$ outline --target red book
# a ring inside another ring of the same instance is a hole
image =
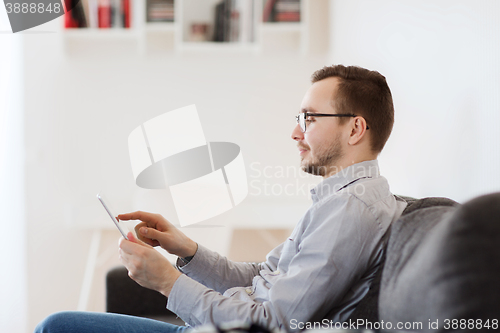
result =
[[[77,28],[86,26],[85,19],[82,6],[79,3],[78,0],[63,0],[63,4],[65,12],[65,28]],[[79,8],[77,5],[79,4]]]
[[[275,18],[276,21],[279,22],[299,22],[300,20],[300,12],[284,12],[280,13],[276,13]]]
[[[131,24],[130,23],[130,0],[122,0],[122,10],[123,24],[124,28],[130,28]]]
[[[99,0],[98,5],[98,27],[101,28],[110,28],[111,26],[111,1],[109,0]]]
[[[71,14],[71,12],[67,12],[65,15],[65,28],[78,28],[78,23],[73,17]]]

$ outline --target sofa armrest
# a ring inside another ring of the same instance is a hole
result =
[[[139,285],[129,277],[126,267],[119,266],[112,269],[106,274],[106,312],[116,313],[157,319],[170,322],[175,321],[179,324],[179,320],[175,320],[177,315],[166,309],[167,298],[158,292],[143,287]]]

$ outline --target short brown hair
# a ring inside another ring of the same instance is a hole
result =
[[[340,78],[337,93],[332,100],[332,106],[336,109],[338,113],[352,113],[362,116],[368,124],[371,141],[371,150],[378,153],[381,152],[392,131],[394,120],[394,107],[391,92],[387,84],[385,77],[376,71],[371,71],[360,67],[354,66],[333,65],[323,67],[312,74],[311,81],[314,83],[330,77],[335,77]],[[349,118],[339,118],[341,124],[347,122]]]

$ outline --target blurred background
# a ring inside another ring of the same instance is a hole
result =
[[[0,199],[3,237],[0,243],[0,332],[31,332],[39,321],[53,312],[65,310],[105,311],[105,273],[118,264],[117,251],[118,234],[95,198],[96,193],[103,190],[117,213],[140,209],[159,212],[175,223],[176,217],[168,192],[139,189],[135,184],[128,154],[127,137],[134,128],[156,116],[189,104],[196,104],[207,141],[232,141],[241,147],[249,183],[249,194],[243,203],[230,211],[183,231],[200,243],[236,260],[264,260],[264,254],[254,250],[273,246],[292,229],[310,203],[309,189],[320,180],[300,172],[296,146],[290,137],[302,98],[309,85],[312,72],[330,64],[357,65],[378,71],[386,77],[393,94],[396,116],[394,131],[379,159],[382,174],[388,179],[393,193],[414,197],[441,196],[463,202],[482,194],[500,190],[500,2],[493,0],[407,1],[375,0],[227,1],[213,0],[148,0],[94,1],[82,1],[73,13],[24,32],[12,34],[4,7],[0,8]]]

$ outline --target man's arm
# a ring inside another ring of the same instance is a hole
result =
[[[255,276],[259,275],[261,271],[267,271],[272,272],[276,270],[279,257],[283,244],[281,244],[268,254],[266,262],[258,263],[234,262],[201,245],[198,246],[198,250],[195,255],[189,263],[177,268],[189,277],[209,288],[223,294],[227,289],[235,287],[244,287],[252,285],[252,281]]]
[[[273,272],[256,277],[251,288],[232,288],[222,295],[185,276],[180,276],[174,284],[166,307],[175,313],[189,324],[195,326],[200,324],[213,323],[217,324],[235,320],[248,320],[272,328],[280,327],[289,330],[294,330],[290,321],[305,322],[315,315],[324,316],[335,306],[341,306],[344,298],[349,292],[354,283],[358,281],[368,269],[373,255],[380,243],[383,233],[376,219],[368,210],[365,205],[353,197],[339,205],[328,201],[310,212],[311,216],[309,225],[305,226],[302,234],[288,239],[283,249],[282,260],[290,260],[286,271],[280,271],[280,266]],[[336,213],[331,213],[333,206]]]
[[[135,228],[136,232],[141,243],[151,246],[160,246],[168,252],[182,258],[190,256],[193,257],[189,263],[178,268],[184,273],[208,287],[213,289],[222,293],[227,289],[236,286],[250,286],[253,278],[258,275],[260,270],[270,270],[275,269],[279,255],[269,256],[267,262],[262,264],[254,263],[236,263],[231,261],[224,257],[197,244],[169,222],[162,215],[138,211],[131,213],[118,215],[118,220],[142,220]]]

